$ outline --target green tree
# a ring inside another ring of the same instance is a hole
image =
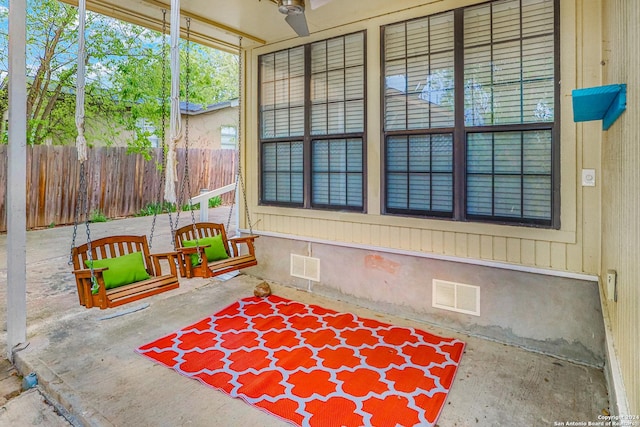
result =
[[[156,47],[148,52],[146,56],[137,58],[130,57],[116,64],[111,79],[112,87],[117,88],[119,100],[128,105],[129,113],[121,116],[121,125],[129,130],[136,131],[140,119],[151,123],[155,129],[161,129],[163,121],[162,104],[161,100],[163,79],[163,64],[165,68],[164,72],[165,96],[170,96],[170,82],[169,57],[163,59],[161,44],[161,37],[158,33]],[[183,39],[180,50],[181,70],[181,86],[180,97],[183,102],[186,98],[187,76],[187,67],[189,74],[189,103],[204,106],[238,97],[238,60],[237,56],[191,43],[189,47]],[[145,153],[152,145],[147,134],[135,131],[129,143],[130,151]],[[169,102],[167,97],[165,104],[166,110],[163,117],[168,117]],[[169,50],[167,46],[166,56]]]
[[[117,138],[129,137],[128,144],[132,151],[145,153],[150,147],[148,134],[138,131],[139,120],[143,119],[160,130],[163,113],[160,109],[162,88],[162,65],[169,63],[162,58],[162,44],[165,39],[159,33],[89,12],[87,16],[86,44],[87,56],[85,115],[87,124],[86,135],[88,143],[110,144]],[[28,121],[28,140],[30,144],[73,144],[77,133],[75,129],[75,98],[78,26],[76,8],[54,0],[29,0],[27,18],[27,61],[29,86],[27,99]],[[210,104],[237,96],[237,56],[192,44],[190,52],[190,102],[198,104]],[[7,0],[0,0],[0,62],[0,118],[7,109]],[[183,89],[181,95],[183,100],[186,60],[184,42],[181,53]],[[168,95],[169,72],[165,69],[167,88]],[[7,129],[0,128],[4,136]]]

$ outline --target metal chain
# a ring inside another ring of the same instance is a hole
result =
[[[188,113],[189,109],[190,91],[190,67],[191,63],[190,58],[191,45],[190,38],[190,25],[191,19],[187,17],[186,22],[187,26],[186,39],[187,43],[186,54],[185,97],[187,113],[185,117],[185,162],[184,175],[182,185],[182,197],[184,197],[184,187],[186,182],[187,192],[189,199],[188,208],[191,214],[192,223],[192,227],[195,239],[198,262],[202,264],[202,258],[199,246],[199,237],[197,232],[195,215],[191,199],[191,194],[193,194],[191,188],[189,166],[189,119],[190,115]]]
[[[95,275],[92,256],[92,245],[90,233],[89,203],[89,195],[87,177],[86,178],[87,172],[84,166],[86,162],[82,162],[81,167],[81,187],[83,187],[84,203],[85,207],[84,211],[87,242],[87,256],[91,279],[90,279],[92,284],[91,289],[92,293],[98,289],[98,284]]]
[[[235,190],[237,195],[238,182],[240,184],[240,188],[243,196],[243,200],[247,221],[249,228],[250,234],[253,234],[252,224],[244,181],[242,170],[242,131],[243,95],[243,68],[242,45],[242,36],[239,39],[239,51],[238,56],[239,62],[238,95],[238,127],[237,136],[238,140],[237,171],[236,188]],[[227,225],[227,231],[230,225],[235,199],[230,210]]]
[[[162,69],[161,86],[161,128],[160,132],[161,146],[161,178],[158,187],[157,205],[154,212],[149,240],[149,247],[152,248],[153,237],[154,235],[158,211],[162,211],[163,206],[162,187],[166,177],[165,139],[166,115],[166,84],[167,80],[166,71],[167,54],[166,41],[166,9],[162,9],[163,16],[162,27],[162,60],[161,65]]]
[[[175,223],[169,211],[169,217],[171,229],[171,241],[175,250],[175,231],[178,228],[180,215],[182,208],[182,204],[185,199],[185,189],[191,196],[191,189],[189,165],[189,116],[190,70],[190,27],[191,19],[186,17],[186,48],[185,52],[186,56],[185,61],[186,65],[185,84],[185,101],[186,107],[184,135],[185,147],[185,163],[182,181],[178,192]],[[189,197],[188,209],[190,210],[196,245],[199,262],[202,262],[201,255],[199,250],[198,235],[196,231],[196,221],[191,200],[191,197]]]
[[[80,208],[82,204],[83,200],[82,200],[84,181],[85,181],[84,174],[85,166],[84,162],[80,162],[80,182],[79,186],[77,199],[74,219],[72,241],[69,256],[68,266],[73,264],[73,252],[75,245],[77,234],[78,225],[80,213]]]
[[[176,196],[176,216],[175,223],[170,209],[169,212],[169,218],[171,233],[171,242],[174,249],[177,249],[175,245],[175,231],[178,228],[180,215],[182,208],[182,204],[184,196],[185,180],[185,176],[188,176],[187,170],[188,168],[188,113],[185,116],[185,140],[185,147],[186,151],[185,156],[185,170],[181,184]],[[188,112],[188,96],[189,84],[188,85],[189,76],[188,62],[189,54],[190,19],[191,18],[186,18],[187,26],[187,48],[186,53],[187,57],[186,84],[186,98],[185,100]],[[177,146],[176,151],[177,153]]]
[[[90,271],[90,279],[92,284],[91,288],[91,292],[94,293],[98,288],[98,284],[95,275],[93,263],[92,250],[92,245],[90,233],[90,221],[88,211],[88,187],[85,181],[85,190],[86,194],[85,203],[85,221],[87,241],[87,256],[88,264]]]
[[[91,273],[92,292],[98,287],[93,266],[91,250],[92,251],[90,231],[89,205],[88,198],[88,186],[86,176],[86,169],[85,162],[80,162],[80,178],[77,202],[75,213],[73,233],[68,265],[73,265],[73,255],[77,233],[81,207],[84,206],[85,224],[86,228],[88,265]]]
[[[190,18],[186,18],[186,39],[187,45],[185,55],[186,53],[185,88],[185,101],[186,105],[185,124],[184,134],[185,144],[185,161],[184,174],[181,189],[181,197],[184,202],[185,198],[185,185],[186,187],[189,203],[189,209],[191,212],[192,222],[195,226],[195,215],[192,207],[191,196],[191,189],[189,165],[189,125],[190,117],[189,113],[190,103],[190,52],[191,48],[190,41]]]
[[[186,106],[184,138],[185,142],[185,164],[182,182],[181,180],[180,188],[177,193],[176,202],[176,214],[175,223],[171,221],[172,243],[175,249],[175,241],[174,230],[178,229],[180,215],[182,208],[182,204],[184,200],[185,183],[188,178],[188,146],[189,132],[188,128],[189,124],[189,117],[188,113],[189,105],[189,63],[188,65],[189,57],[189,35],[190,19],[187,17],[187,38],[186,61],[185,93],[185,104]],[[170,216],[170,222],[171,220],[171,214]]]
[[[242,37],[239,37],[238,56],[238,124],[236,136],[237,140],[237,157],[236,155],[237,169],[241,163],[240,157],[240,127],[242,112],[241,92],[242,88],[242,76],[241,72],[242,68]],[[238,192],[239,176],[239,169],[237,170],[234,191],[234,196],[226,224],[226,230],[229,231]],[[236,231],[238,227],[236,223]]]

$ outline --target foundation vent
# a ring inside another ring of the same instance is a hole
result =
[[[303,256],[295,254],[291,254],[290,273],[292,276],[318,282],[320,281],[320,259],[316,258]]]
[[[471,315],[480,316],[480,287],[441,280],[437,279],[433,279],[432,286],[432,307]]]

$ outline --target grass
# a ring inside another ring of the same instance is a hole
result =
[[[219,206],[222,204],[222,200],[220,196],[216,196],[214,197],[209,199],[208,202],[208,207],[210,208],[214,208]],[[196,203],[191,206],[192,210],[199,210],[200,208],[200,203]],[[188,203],[182,206],[182,211],[189,211],[189,205]]]
[[[159,203],[151,203],[147,204],[144,208],[135,215],[136,217],[149,216],[156,214],[172,212],[176,212],[175,204],[164,201],[165,202]]]
[[[99,209],[97,209],[90,212],[89,222],[93,223],[102,222],[107,222],[108,220],[107,216]]]
[[[160,203],[149,203],[136,214],[135,215],[136,217],[149,216],[156,214],[172,212],[176,212],[176,205],[165,201],[166,202]],[[208,207],[212,208],[220,206],[222,204],[222,200],[220,196],[215,196],[209,200]],[[196,210],[200,209],[200,203],[196,203],[191,206],[191,210]],[[181,211],[189,211],[190,207],[188,203],[182,206]]]

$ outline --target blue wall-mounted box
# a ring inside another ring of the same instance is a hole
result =
[[[626,108],[626,84],[616,84],[597,87],[578,89],[573,90],[572,94],[574,117],[574,122],[578,122],[596,120],[603,120],[603,130],[608,130]]]

